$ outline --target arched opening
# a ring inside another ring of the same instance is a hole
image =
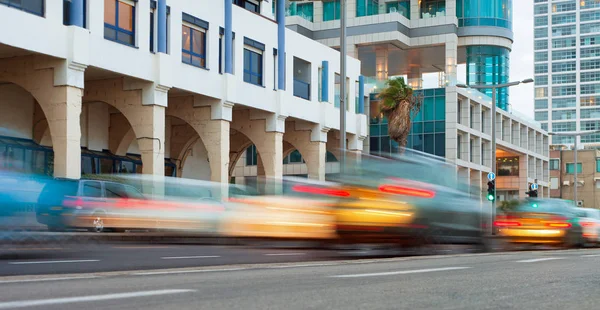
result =
[[[177,176],[191,179],[204,180],[211,180],[211,172],[209,156],[206,146],[196,131],[188,123],[181,119],[173,116],[167,116],[166,128],[166,148],[165,157],[170,157],[177,165]]]
[[[52,176],[54,171],[53,167],[54,153],[50,143],[40,144],[42,137],[46,136],[51,142],[50,133],[43,110],[31,93],[20,86],[12,83],[0,83],[0,129],[0,170]]]

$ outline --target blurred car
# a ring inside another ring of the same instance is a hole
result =
[[[586,244],[590,244],[597,245],[600,243],[600,210],[596,209],[588,208],[577,208],[578,221],[580,226],[582,227],[582,232],[583,238]]]
[[[35,206],[37,202],[37,198],[41,190],[48,178],[44,176],[6,171],[0,170],[0,230],[35,230],[40,228],[35,218]]]
[[[288,177],[283,180],[281,187],[283,195],[275,194],[259,195],[257,191],[250,188],[235,185],[231,189],[227,210],[222,223],[221,232],[224,236],[239,237],[314,240],[330,240],[335,238],[334,219],[331,200],[320,197],[309,197],[305,195],[298,195],[290,189],[292,188],[321,182],[311,180]]]
[[[308,195],[318,195],[334,199],[334,210],[337,238],[336,242],[349,244],[364,243],[391,243],[410,246],[437,243],[456,243],[485,245],[485,221],[488,217],[483,211],[480,203],[470,197],[468,190],[457,181],[456,167],[441,160],[416,151],[406,150],[404,155],[386,158],[364,155],[356,162],[349,163],[344,171],[330,186],[314,185],[300,185],[292,189],[299,194]]]
[[[538,244],[547,244],[560,245],[569,247],[581,245],[585,243],[583,236],[583,228],[579,222],[579,215],[582,213],[574,206],[572,201],[557,199],[528,199],[519,205],[513,210],[497,216],[493,225],[497,228],[499,236],[504,237],[509,244],[519,243]]]

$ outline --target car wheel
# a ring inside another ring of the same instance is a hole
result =
[[[100,212],[93,214],[92,228],[90,229],[94,232],[99,233],[106,232],[107,230],[105,226],[105,222],[104,217],[105,219],[105,214],[103,213],[98,213]]]

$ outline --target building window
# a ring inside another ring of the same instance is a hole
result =
[[[290,2],[290,5],[286,15],[291,16],[298,16],[302,18],[311,22],[313,22],[314,11],[313,4],[312,2]]]
[[[284,164],[296,164],[305,163],[303,159],[303,158],[298,150],[293,150],[289,155],[284,158],[283,163]]]
[[[263,86],[263,60],[264,44],[245,38],[244,55],[244,80],[245,82],[260,86]]]
[[[445,10],[446,0],[419,0],[420,6],[421,18],[427,18],[445,16]]]
[[[376,15],[378,14],[379,6],[379,1],[377,0],[357,0],[356,3],[356,16],[358,17]]]
[[[323,1],[323,21],[339,20],[340,18],[340,0],[334,0],[330,1]]]
[[[519,176],[519,157],[502,157],[496,159],[497,171],[497,175],[500,176]]]
[[[104,5],[104,37],[109,40],[133,46],[135,45],[135,4],[133,1],[117,0],[105,0]]]
[[[338,161],[334,154],[328,151],[326,153],[326,162],[338,162]]]
[[[249,11],[256,13],[260,13],[260,2],[257,0],[232,0],[234,4],[235,4]]]
[[[257,164],[257,151],[255,145],[250,145],[246,150],[246,166],[256,166]]]
[[[182,62],[184,63],[203,68],[206,68],[206,30],[201,28],[195,28],[190,25],[182,24]]]
[[[69,26],[67,25],[72,25],[72,22],[70,18],[70,14],[71,0],[63,0],[63,24]],[[87,0],[83,0],[83,27],[87,29]],[[5,3],[3,2],[7,0],[0,0],[0,3]]]
[[[561,48],[572,47],[576,47],[576,39],[575,37],[572,37],[568,38],[552,39],[552,47],[555,48]]]
[[[155,0],[151,0],[150,21],[150,48],[149,46],[151,52],[156,52],[158,49],[156,37],[157,35],[157,29],[158,25],[157,20],[157,1]],[[166,25],[167,25],[166,29],[167,49],[167,55],[169,52],[169,36],[170,14],[170,8],[171,7],[167,6],[167,21]]]
[[[596,171],[597,173],[600,172],[600,158],[597,158],[596,161]]]
[[[560,160],[558,159],[550,159],[549,164],[549,169],[552,170],[559,170],[560,168]]]
[[[0,0],[0,4],[1,4],[17,9],[33,14],[44,17],[44,0]]]
[[[559,189],[559,178],[555,177],[551,178],[550,179],[550,189],[553,190]]]
[[[574,174],[574,163],[567,163],[566,166],[566,173],[569,174]],[[577,166],[577,174],[583,173],[582,172],[582,163],[578,163]]]

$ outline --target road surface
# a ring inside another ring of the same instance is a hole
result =
[[[102,273],[82,273],[67,275],[0,277],[0,309],[22,308],[29,309],[311,309],[596,309],[600,301],[598,290],[600,286],[600,249],[561,251],[527,251],[506,253],[453,255],[359,260],[251,264],[154,270],[136,270]],[[34,265],[22,265],[24,271]],[[4,260],[2,269],[7,266]]]

